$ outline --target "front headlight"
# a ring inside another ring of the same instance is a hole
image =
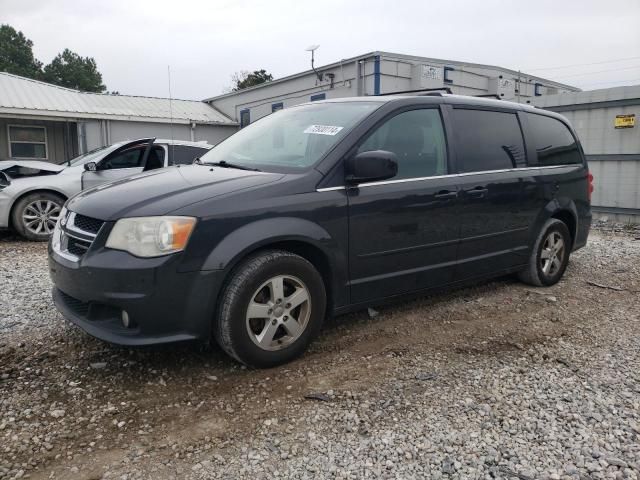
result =
[[[106,243],[107,248],[123,250],[140,257],[155,257],[169,254],[184,250],[197,220],[191,217],[165,216],[163,217],[146,217],[126,218],[118,220],[110,233]]]

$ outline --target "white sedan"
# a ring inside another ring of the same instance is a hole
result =
[[[150,170],[180,164],[190,164],[213,147],[205,142],[187,142],[146,138],[133,141],[120,142],[88,152],[62,165],[40,161],[14,160],[0,161],[0,171],[5,175],[0,175],[0,228],[13,228],[26,239],[37,241],[46,241],[52,233],[63,205],[68,198],[85,189]]]

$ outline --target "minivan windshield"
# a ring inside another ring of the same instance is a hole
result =
[[[306,104],[278,111],[244,128],[219,144],[201,157],[198,163],[229,165],[274,172],[287,173],[303,170],[313,165],[336,144],[362,119],[378,108],[381,104],[377,102],[323,102],[316,104]]]

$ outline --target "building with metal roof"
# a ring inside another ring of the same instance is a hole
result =
[[[238,124],[206,102],[172,99],[82,92],[6,73],[0,72],[0,160],[24,158],[48,160],[57,163],[61,163],[81,153],[122,140],[144,137],[159,137],[193,141],[204,141],[215,144],[235,132]]]
[[[375,51],[281,78],[256,86],[206,99],[208,103],[243,126],[276,110],[309,101],[335,98],[380,95],[404,91],[432,89],[446,89],[456,94],[479,96],[493,96],[501,99],[527,103],[538,97],[566,92],[577,92],[578,88],[522,72],[497,66],[400,54],[380,51]]]

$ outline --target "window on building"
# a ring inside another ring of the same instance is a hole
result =
[[[319,93],[321,94],[317,94],[311,95],[310,100],[311,101],[316,101],[325,100],[326,98],[326,94],[324,93]]]
[[[9,150],[9,154],[11,158],[39,159],[48,159],[47,144],[47,133],[45,127],[35,126],[9,125],[8,128]]]
[[[582,159],[575,139],[565,124],[556,119],[547,116],[527,113],[527,117],[530,129],[532,133],[532,139],[537,155],[537,159],[533,159],[532,164],[541,166],[552,165],[577,164],[582,163]]]
[[[426,177],[447,174],[446,147],[445,136],[439,112],[437,109],[419,109],[401,113],[393,117],[384,123],[373,132],[358,149],[358,153],[377,150],[384,150],[394,152],[398,159],[398,172],[395,179]]]
[[[243,128],[250,124],[250,109],[240,110],[240,128]]]
[[[515,168],[526,166],[526,158],[522,134],[516,113],[511,113],[481,110],[463,109],[454,109],[453,115],[458,172],[476,172]]]
[[[277,103],[273,103],[272,106],[272,113],[283,109],[283,103],[281,102]]]

